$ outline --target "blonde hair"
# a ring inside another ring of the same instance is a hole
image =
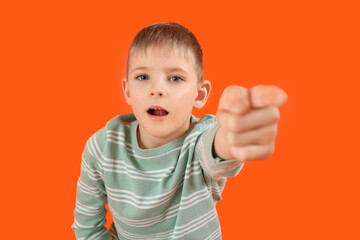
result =
[[[176,23],[170,22],[162,22],[154,24],[150,25],[144,28],[137,33],[131,44],[128,56],[127,65],[126,71],[128,75],[129,65],[129,61],[131,53],[138,51],[146,51],[149,47],[158,46],[164,46],[172,48],[181,49],[186,57],[188,52],[192,53],[193,62],[196,70],[199,82],[203,80],[203,56],[201,48],[199,43],[193,33],[184,27]]]

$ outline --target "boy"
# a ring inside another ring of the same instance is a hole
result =
[[[287,93],[274,86],[257,86],[249,90],[236,86],[231,86],[225,90],[220,100],[217,116],[206,115],[199,120],[191,114],[193,108],[202,108],[206,102],[210,92],[211,86],[209,81],[203,80],[202,59],[202,51],[196,38],[189,30],[175,23],[158,23],[144,28],[137,34],[130,47],[127,66],[127,78],[123,78],[123,89],[126,101],[132,107],[133,113],[120,115],[108,122],[106,126],[89,138],[84,150],[79,181],[73,228],[78,239],[221,239],[221,229],[215,206],[220,199],[227,177],[236,176],[243,166],[244,161],[265,158],[273,153],[279,115],[278,107],[287,101]],[[114,219],[109,232],[105,227],[106,202]]]

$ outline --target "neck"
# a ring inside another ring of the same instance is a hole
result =
[[[156,148],[171,142],[179,138],[185,134],[188,130],[190,127],[190,120],[188,125],[181,131],[179,131],[175,134],[170,134],[167,136],[153,136],[139,125],[137,131],[137,136],[138,144],[139,148],[145,149],[149,149]]]

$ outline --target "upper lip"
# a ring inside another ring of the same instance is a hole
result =
[[[168,111],[164,108],[158,105],[154,105],[150,106],[147,110],[147,112],[152,109],[156,109],[166,111],[168,114]]]

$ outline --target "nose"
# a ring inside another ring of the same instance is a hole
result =
[[[153,84],[153,85],[150,91],[150,95],[153,96],[158,96],[160,97],[165,95],[165,91],[161,85],[162,84]]]
[[[151,96],[163,96],[163,90],[161,89],[153,89],[151,92]]]

